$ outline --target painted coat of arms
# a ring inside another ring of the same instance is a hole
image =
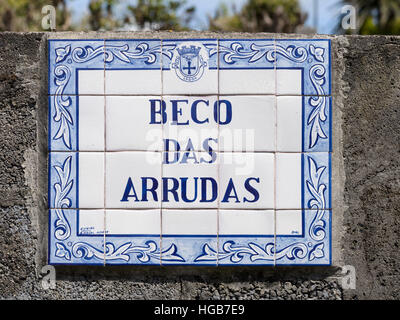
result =
[[[181,46],[177,47],[176,52],[176,57],[172,64],[172,68],[175,69],[176,75],[182,80],[188,82],[193,82],[198,80],[203,76],[204,70],[207,65],[206,56],[203,52],[202,47],[197,45],[186,45],[182,44]]]

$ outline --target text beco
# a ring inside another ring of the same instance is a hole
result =
[[[150,99],[150,124],[166,124],[169,120],[171,125],[190,125],[190,120],[181,120],[184,113],[190,114],[191,122],[198,124],[204,124],[209,123],[212,121],[220,125],[225,125],[230,123],[232,119],[232,104],[227,100],[218,100],[211,104],[209,100],[201,99],[196,100],[189,105],[189,100],[183,99],[170,100],[171,119],[168,119],[167,104],[166,100],[156,99]],[[212,120],[208,117],[203,118],[199,116],[199,110],[202,108],[212,108]],[[224,115],[224,119],[222,119],[222,115]]]

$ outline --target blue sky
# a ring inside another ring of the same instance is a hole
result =
[[[318,26],[318,33],[328,34],[333,33],[339,16],[340,16],[340,6],[341,0],[299,0],[302,10],[308,14],[308,18],[305,25],[313,26],[314,17],[313,14],[313,5],[314,1],[318,1],[319,5]],[[238,9],[248,0],[187,0],[188,5],[192,5],[196,7],[196,18],[192,27],[199,30],[206,28],[207,24],[207,15],[212,15],[215,9],[219,7],[221,3],[225,3],[228,7],[234,4]],[[75,17],[78,19],[87,13],[87,7],[90,0],[71,0],[70,3]],[[121,0],[125,2],[134,3],[136,0]],[[85,10],[81,11],[83,7]]]

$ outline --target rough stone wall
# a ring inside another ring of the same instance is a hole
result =
[[[47,194],[47,38],[47,33],[0,33],[0,278],[0,298],[7,299],[267,299],[334,299],[399,298],[400,286],[400,253],[398,249],[400,216],[400,37],[332,37],[334,137],[333,173],[334,267],[221,267],[217,268],[199,267],[179,267],[109,266],[105,267],[57,266],[57,289],[43,290],[41,286],[40,269],[46,264],[47,220],[46,198]],[[357,290],[342,290],[341,285],[340,265],[355,265],[357,274]],[[200,34],[142,34],[124,33],[117,36],[126,38],[163,36],[168,37],[198,37]],[[80,34],[84,38],[104,37],[108,35]],[[289,36],[268,34],[268,38]],[[255,37],[243,34],[234,37]]]
[[[39,204],[34,191],[30,187],[37,178],[39,146],[37,142],[39,128],[38,121],[41,99],[41,56],[46,54],[43,50],[45,42],[43,35],[38,33],[22,34],[0,33],[0,181],[0,296],[6,298],[30,296],[32,284],[37,282],[37,266],[36,257],[39,242],[38,217]]]
[[[347,292],[344,297],[359,299],[400,299],[400,118],[400,37],[382,37],[350,37],[345,60],[346,71],[343,78],[348,84],[347,96],[344,102],[343,119],[343,154],[345,161],[346,182],[344,188],[344,195],[347,208],[344,214],[345,235],[343,242],[345,263],[355,266],[358,277],[356,292]]]

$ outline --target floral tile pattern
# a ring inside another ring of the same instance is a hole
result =
[[[161,95],[161,65],[162,61],[161,52],[161,40],[125,40],[121,41],[115,40],[105,40],[105,95],[127,95],[154,94]],[[132,79],[140,79],[140,81],[136,80],[132,81]],[[121,69],[125,72],[120,73]]]
[[[303,233],[301,237],[296,236],[276,237],[275,258],[275,265],[331,265],[331,210],[321,209],[323,210],[304,210],[303,213]]]
[[[264,40],[257,39],[251,40],[229,40],[221,39],[218,44],[219,62],[219,80],[220,94],[275,94],[276,87],[275,62],[275,40]],[[241,81],[238,82],[236,78],[239,71]]]
[[[300,69],[303,76],[302,79],[301,92],[297,91],[298,86],[294,83],[287,83],[287,78],[283,73],[277,72],[277,94],[284,95],[296,94],[301,95],[328,96],[331,94],[331,88],[330,41],[321,39],[306,40],[284,39],[280,39],[275,41],[276,49],[276,65],[277,71],[291,69]]]
[[[49,95],[57,95],[62,96],[66,95],[89,94],[104,94],[104,64],[106,53],[105,54],[104,40],[50,40],[48,45],[49,51],[48,55],[49,61]],[[84,72],[84,80],[77,76],[79,72]],[[64,103],[60,106],[56,105],[57,108],[62,106],[68,109],[69,105]],[[67,112],[63,115],[67,118]],[[79,84],[79,79],[82,80]]]
[[[126,39],[70,40],[49,40],[48,129],[49,264],[126,265],[256,265],[272,266],[289,265],[331,265],[331,222],[334,208],[331,199],[332,116],[330,40],[319,39]]]

